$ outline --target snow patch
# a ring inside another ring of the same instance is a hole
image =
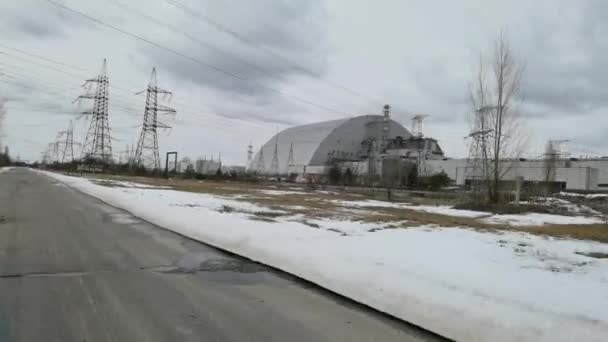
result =
[[[592,224],[605,223],[605,221],[598,217],[571,216],[537,213],[516,214],[504,215],[494,215],[491,213],[479,211],[456,209],[450,206],[413,205],[406,203],[383,202],[375,200],[357,201],[331,200],[332,203],[350,207],[354,207],[358,208],[365,207],[374,207],[399,208],[419,211],[456,217],[465,217],[481,219],[484,222],[490,224],[510,224],[516,226],[540,226],[546,224]],[[594,213],[592,209],[585,210],[585,208],[578,207],[570,203],[573,207],[569,210],[574,213]],[[566,205],[570,202],[564,201],[561,205]]]
[[[607,198],[608,196],[608,194],[584,194],[574,193],[564,192],[560,192],[561,197],[562,196],[569,197],[583,197],[589,199],[603,198]]]
[[[146,184],[127,181],[112,180],[106,179],[95,179],[93,180],[98,182],[105,183],[109,183],[115,186],[125,187],[126,188],[135,188],[156,189],[172,189],[172,187],[170,186],[166,186],[152,185]]]
[[[491,213],[476,211],[469,210],[455,209],[450,206],[434,206],[420,205],[416,206],[412,205],[405,205],[404,208],[412,210],[424,211],[425,212],[445,215],[449,216],[477,218],[491,215]]]
[[[8,172],[9,171],[15,168],[13,167],[0,167],[0,173]]]
[[[277,196],[295,194],[306,194],[306,192],[298,191],[278,190],[258,190],[258,192],[263,194]]]
[[[516,226],[539,226],[547,224],[561,224],[566,225],[571,224],[575,225],[596,224],[604,223],[604,221],[596,217],[572,216],[557,215],[538,213],[526,213],[528,214],[504,215],[494,215],[490,217],[482,219],[482,221],[491,224],[502,224],[507,223]]]
[[[348,207],[356,207],[354,208],[363,207],[374,207],[397,208],[402,208],[408,204],[403,203],[387,202],[375,200],[361,200],[357,201],[339,200],[329,200],[328,202],[338,205]]]

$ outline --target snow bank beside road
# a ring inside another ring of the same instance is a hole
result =
[[[608,333],[608,265],[606,260],[590,258],[576,253],[600,252],[608,253],[608,245],[593,242],[558,240],[514,232],[499,235],[456,228],[439,229],[428,227],[409,229],[388,229],[373,232],[343,220],[338,228],[349,226],[355,235],[344,235],[329,229],[337,224],[331,220],[318,222],[319,229],[286,218],[278,223],[249,220],[249,215],[243,212],[220,212],[223,205],[237,205],[233,201],[209,195],[165,190],[111,187],[99,186],[85,179],[43,172],[51,177],[163,227],[292,273],[336,292],[405,320],[454,339],[464,341],[570,341],[575,340],[604,341]]]

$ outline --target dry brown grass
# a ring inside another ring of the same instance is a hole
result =
[[[571,238],[583,240],[589,240],[608,243],[608,224],[588,224],[586,225],[549,225],[534,227],[523,227],[518,229],[535,234],[546,235],[563,238]]]
[[[90,176],[102,185],[115,186],[110,182],[104,182],[103,179],[134,182],[155,186],[169,186],[175,190],[210,194],[227,197],[235,200],[253,203],[272,209],[287,212],[282,214],[262,212],[252,214],[252,219],[274,222],[275,217],[302,213],[307,218],[332,218],[341,217],[368,222],[385,222],[388,226],[392,223],[397,227],[404,228],[423,225],[442,227],[464,227],[484,231],[519,231],[562,238],[570,238],[603,242],[608,243],[608,224],[570,225],[514,226],[507,224],[489,224],[477,218],[450,216],[410,209],[385,207],[346,207],[333,201],[352,201],[372,199],[382,199],[383,193],[364,194],[341,192],[322,192],[310,190],[297,185],[292,186],[301,190],[292,190],[287,187],[264,184],[223,181],[207,181],[118,176],[97,174]],[[454,198],[442,200],[430,197],[410,197],[408,203],[431,205],[457,204],[459,200]],[[279,194],[264,194],[263,190],[296,191],[299,193]]]

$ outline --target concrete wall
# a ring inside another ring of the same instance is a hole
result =
[[[585,160],[573,161],[571,162],[573,166],[586,167],[591,167],[597,169],[597,181],[599,189],[608,189],[608,159],[592,159],[594,160],[588,159],[590,160]]]
[[[577,190],[597,190],[608,189],[608,160],[595,160],[573,161],[562,160],[557,163],[555,181],[566,183],[566,189]],[[464,185],[467,178],[471,178],[470,171],[467,167],[467,159],[450,159],[448,160],[427,160],[425,174],[430,175],[443,171],[458,185]],[[514,180],[516,176],[523,176],[525,181],[536,181],[540,182],[545,180],[545,173],[544,160],[511,161],[505,162],[511,164],[502,179],[509,180]],[[606,187],[598,186],[605,181]]]

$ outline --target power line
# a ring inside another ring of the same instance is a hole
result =
[[[24,73],[19,72],[15,72],[13,69],[9,71],[5,69],[4,71],[0,71],[0,75],[4,75],[15,78],[19,78],[24,80],[28,80],[42,83],[55,86],[56,87],[61,87],[68,86],[67,82],[63,83],[51,82],[47,80],[40,77]],[[74,90],[81,87],[79,85],[74,84],[71,86],[65,90]],[[11,68],[15,68],[12,65]],[[24,69],[18,68],[22,70]]]
[[[36,87],[18,82],[20,80],[14,76],[10,74],[4,73],[3,75],[7,76],[17,81],[5,80],[0,80],[1,82],[17,86],[24,88],[33,90],[41,93],[45,95],[49,95],[54,98],[61,97],[72,102],[73,98],[64,97],[66,89],[57,86],[53,87],[46,87],[42,88]],[[134,107],[140,105],[138,104],[130,103],[126,101],[113,99],[112,107],[114,107],[125,110],[130,111],[139,111]],[[116,103],[121,104],[123,105],[116,105]],[[57,91],[50,91],[55,90]]]
[[[116,6],[124,10],[129,11],[156,24],[157,25],[165,27],[174,32],[182,35],[192,41],[203,47],[213,51],[221,56],[230,58],[249,68],[254,69],[261,74],[279,81],[281,81],[282,77],[265,68],[259,66],[233,53],[228,52],[217,46],[199,38],[195,37],[179,28],[157,19],[134,8],[127,6],[120,2],[115,0],[110,1]],[[341,106],[334,101],[331,101],[333,105]],[[296,90],[302,90],[296,88]]]
[[[135,112],[139,113],[139,109],[134,107],[141,105],[115,99],[110,100],[110,107],[123,110],[127,112],[134,112],[133,116],[140,116]],[[182,111],[182,113],[190,116],[194,119],[198,119],[201,115],[209,117],[213,116],[214,118],[226,121],[226,124],[218,127],[225,129],[234,127],[234,124],[228,124],[228,120],[240,120],[232,118],[233,119],[226,118],[210,113],[210,114],[199,112]],[[65,112],[69,114],[76,114],[78,110],[61,109],[53,110],[41,108],[24,108],[15,107],[11,105],[8,109],[18,109],[36,112],[41,112],[56,113]],[[34,90],[42,93],[46,95],[50,95],[56,98],[63,89],[59,89],[57,92],[52,92],[46,89],[39,89],[39,88],[13,82],[8,82],[5,80],[0,80],[0,82],[3,82]],[[208,122],[189,121],[200,125],[209,126]],[[72,98],[64,97],[67,100],[72,100]],[[212,122],[217,124],[217,119]],[[187,121],[183,124],[190,124]]]
[[[210,125],[214,125],[226,132],[236,128],[234,124],[228,123],[228,120],[241,121],[241,119],[231,118],[226,118],[212,114],[197,112],[182,111],[181,113],[190,116],[191,120],[178,120],[183,124],[192,126],[205,127],[209,128]],[[24,110],[30,112],[42,112],[58,114],[63,113],[71,115],[77,114],[79,110],[73,109],[52,109],[38,108],[16,107],[10,104],[8,108],[10,110]],[[110,100],[110,107],[114,109],[120,109],[129,112],[134,112],[133,116],[138,116],[139,109],[132,107],[128,107],[124,105],[117,105],[116,102],[123,103],[122,101],[118,101],[115,99]],[[20,85],[43,93],[48,95],[52,95],[55,99],[58,96],[57,92],[51,92],[47,90],[40,89],[23,85]],[[209,117],[213,116],[214,119],[226,121],[224,125],[218,124],[218,120],[208,121],[201,121],[200,115]],[[65,97],[66,99],[71,101],[73,99]],[[241,135],[240,131],[234,134]],[[120,127],[124,129],[129,127]],[[267,126],[259,126],[263,128]],[[130,106],[133,104],[126,104]],[[1,79],[0,82],[4,82]],[[248,121],[247,124],[251,124]]]
[[[231,54],[216,46],[208,42],[195,37],[183,31],[176,27],[165,22],[163,22],[134,8],[125,5],[117,1],[113,0],[111,2],[116,6],[129,11],[137,15],[155,23],[156,24],[167,28],[186,37],[192,41],[197,43],[202,46],[214,51],[225,56],[232,58],[249,67],[257,70],[260,72],[272,77],[277,77],[269,71],[261,67],[235,55]]]
[[[268,90],[287,98],[310,105],[323,110],[334,113],[347,114],[337,110],[329,108],[323,105],[284,92],[275,88],[264,85],[258,82],[252,81],[243,76],[231,72],[212,64],[203,61],[197,58],[187,55],[176,50],[165,46],[151,40],[109,24],[99,19],[54,1],[55,0],[44,0],[49,3],[65,10],[81,16],[89,20],[123,34],[144,42],[165,51],[188,60],[194,63],[211,69],[221,74],[243,81],[247,81],[260,87]]]
[[[85,75],[78,75],[71,73],[66,72],[60,69],[54,68],[49,68],[49,66],[35,62],[36,61],[24,60],[20,59],[19,61],[29,63],[38,66],[44,67],[50,70],[62,73],[66,75],[74,78],[79,80],[79,85],[82,78],[87,76]],[[221,119],[233,120],[246,121],[241,118],[235,118],[231,116],[215,112],[211,113]],[[172,101],[176,104],[180,106],[189,108],[194,111],[198,111],[202,109],[195,106],[175,101]],[[131,90],[127,89],[114,85],[110,85],[110,88],[120,90],[131,95],[135,94]],[[205,115],[205,113],[196,113],[195,116],[200,114]],[[57,63],[63,64],[62,62],[53,61]],[[179,112],[186,113],[183,109]],[[249,124],[255,124],[255,123],[248,121]],[[15,67],[14,65],[10,65],[11,67]],[[24,70],[22,67],[18,69]],[[141,105],[138,103],[133,105]],[[212,109],[211,107],[207,106],[208,108]],[[35,55],[34,53],[30,55]],[[111,101],[115,102],[116,100]],[[116,96],[115,94],[112,96]],[[265,127],[265,123],[263,126]]]
[[[71,65],[60,62],[55,61],[46,57],[35,54],[16,48],[8,46],[4,44],[0,43],[0,47],[12,50],[28,56],[37,58],[51,63],[70,68],[81,71],[87,71],[85,69]]]
[[[211,26],[220,31],[228,35],[229,35],[243,43],[281,60],[292,68],[297,70],[311,77],[324,82],[335,88],[340,89],[358,97],[365,97],[375,105],[383,104],[381,101],[363,93],[350,88],[337,82],[325,79],[316,73],[308,69],[269,49],[254,42],[246,37],[214,20],[208,16],[202,14],[184,5],[176,0],[164,0],[169,4],[184,11],[192,16],[204,21]]]
[[[173,101],[173,103],[182,107],[190,108],[189,112],[185,110],[180,110],[180,113],[185,114],[189,114],[195,116],[199,116],[201,115],[209,117],[213,116],[214,119],[237,121],[242,121],[248,124],[262,127],[266,127],[266,123],[260,124],[250,121],[245,120],[242,118],[236,118],[229,115],[216,112],[206,113],[196,106],[185,104],[181,102]],[[71,73],[64,72],[62,69],[52,68],[50,70],[61,73],[79,80],[80,85],[82,77],[86,77],[84,74],[79,76]],[[114,85],[110,85],[111,89],[122,91],[131,96],[135,93],[130,90]],[[127,101],[117,100],[113,98],[109,105],[113,106],[117,102],[136,106],[140,106],[140,103],[130,103]],[[19,60],[20,62],[24,62],[39,66],[46,67],[48,66],[29,60]],[[129,110],[139,111],[136,109],[130,108]],[[112,97],[118,96],[113,93]],[[22,67],[18,69],[24,70]],[[208,108],[212,109],[211,107],[207,106]],[[15,67],[13,64],[11,67]],[[123,95],[117,95],[119,96],[125,96]],[[231,125],[226,127],[232,127]],[[60,62],[54,61],[60,63]]]
[[[110,102],[110,107],[114,109],[120,109],[126,112],[133,112],[132,116],[139,116],[139,109],[135,108],[141,105],[113,98]],[[195,119],[201,116],[201,115],[225,121],[227,124],[218,127],[226,129],[227,128],[231,128],[235,125],[227,123],[229,120],[236,121],[240,121],[240,119],[232,118],[226,118],[213,113],[194,112],[185,110],[181,112]],[[55,99],[58,95],[62,95],[63,88],[60,89],[54,92],[48,90],[8,81],[4,80],[0,80],[0,82],[3,82],[30,89],[43,93],[43,94],[53,96]],[[63,111],[72,114],[77,114],[76,110],[61,109],[56,110],[52,110],[41,108],[29,109],[31,108],[16,108],[11,105],[8,109],[19,109],[37,112],[42,112],[57,113]],[[199,124],[208,126],[209,122],[196,122]],[[71,101],[73,98],[63,97],[67,100]],[[189,124],[189,122],[182,122],[185,124]],[[217,123],[216,119],[213,123]]]
[[[86,77],[89,75],[80,74],[76,74],[51,66],[39,63],[31,60],[23,59],[20,57],[6,52],[2,52],[2,54],[12,57],[16,59],[20,62],[30,63],[31,64],[51,70],[57,72],[61,73],[74,78],[80,80],[84,77]],[[110,85],[111,88],[113,88],[125,91],[132,93],[131,90],[114,85]],[[77,68],[82,70],[82,68],[73,65],[69,65],[65,64],[69,67],[73,69]],[[62,62],[53,61],[58,64],[64,64]],[[28,56],[36,56],[31,54]],[[44,60],[49,60],[48,58]]]
[[[23,59],[22,57],[9,53],[5,52],[2,52],[3,55],[9,56],[18,60],[21,62],[31,63],[32,64],[51,70],[73,77],[79,78],[82,76],[60,69],[56,67],[40,63],[32,61],[28,61],[27,59]]]
[[[267,123],[259,123],[248,121],[242,118],[237,118],[230,115],[223,114],[216,112],[206,113],[197,107],[179,102],[172,101],[182,107],[190,108],[189,110],[180,108],[180,112],[184,115],[189,116],[193,119],[197,119],[201,116],[205,116],[214,119],[212,124],[218,124],[217,120],[225,121],[225,125],[216,126],[225,130],[234,128],[233,121],[240,121],[249,125],[255,125],[261,127],[267,127]],[[135,108],[142,104],[133,102],[130,96],[127,100],[115,99],[116,96],[122,97],[124,95],[112,93],[113,98],[110,102],[110,107],[122,109],[128,113],[134,113],[133,116],[138,115],[139,110]],[[48,85],[44,90],[30,86],[19,84],[19,86],[24,87],[50,95],[54,97],[58,96],[57,92],[50,92]],[[78,84],[80,84],[83,76],[76,75],[72,73],[64,72],[60,69],[54,68],[49,68],[54,72],[60,72],[65,75],[78,80]],[[110,88],[127,93],[132,96],[134,93],[127,89],[110,84]],[[19,61],[29,63],[38,66],[49,67],[30,60],[24,60],[20,59]],[[204,127],[209,126],[210,122],[201,122],[197,120],[196,125]],[[59,89],[62,94],[66,91],[64,87],[54,87]],[[26,69],[17,66],[18,69],[25,71]],[[55,60],[57,64],[66,64]],[[72,102],[72,98],[65,98]],[[83,68],[73,66],[74,68],[81,69]],[[33,53],[29,54],[33,56],[37,55]],[[15,65],[10,64],[13,69]],[[190,124],[187,121],[183,124]],[[47,83],[46,80],[41,83]],[[22,74],[20,77],[24,77]],[[29,77],[30,75],[25,76]]]

